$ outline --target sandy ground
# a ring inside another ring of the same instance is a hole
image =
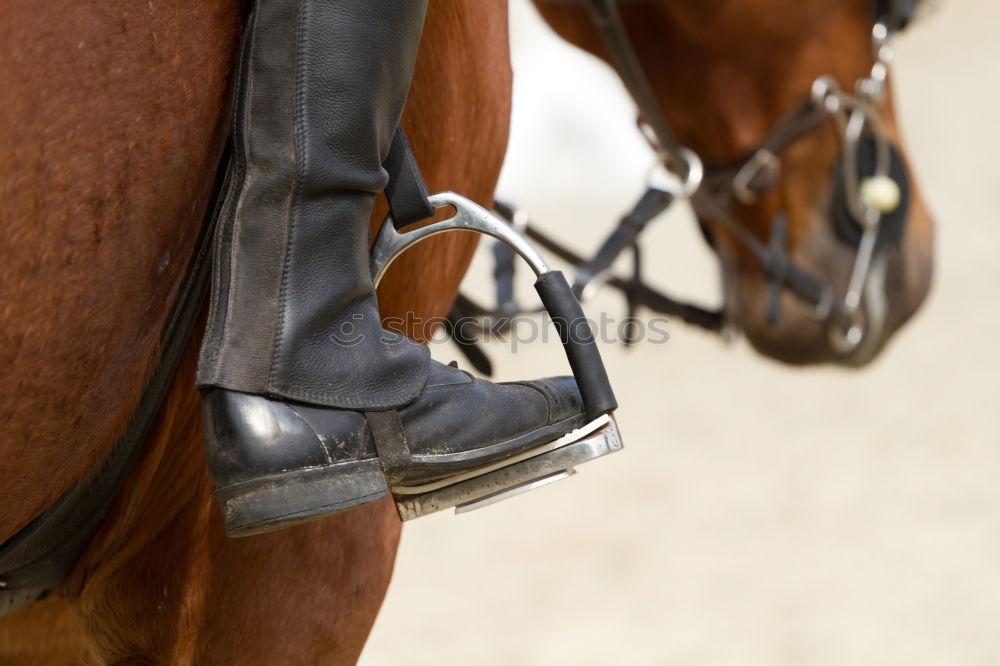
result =
[[[364,666],[407,664],[518,664],[849,665],[1000,665],[1000,368],[998,286],[1000,282],[996,108],[1000,93],[1000,50],[996,45],[1000,5],[989,0],[951,0],[900,39],[894,73],[902,122],[918,175],[939,221],[936,287],[927,305],[878,362],[863,371],[793,370],[760,358],[741,342],[728,346],[680,323],[669,323],[670,342],[625,352],[619,345],[604,347],[620,401],[626,452],[580,468],[577,477],[472,514],[431,516],[406,526],[392,588],[361,661]],[[630,108],[608,71],[556,41],[519,2],[514,15],[517,82],[514,135],[502,189],[578,248],[591,247],[637,192],[648,158],[632,129]],[[715,298],[715,269],[683,210],[658,222],[646,245],[656,249],[656,281],[709,302]],[[490,350],[506,380],[564,372],[563,359],[554,345],[521,346],[513,356],[499,343]],[[605,293],[588,310],[621,316],[622,303]],[[484,254],[470,280],[481,295],[488,263]],[[442,343],[434,354],[446,360],[458,355]]]

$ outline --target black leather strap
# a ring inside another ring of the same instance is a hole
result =
[[[893,30],[901,30],[905,28],[911,23],[915,16],[922,0],[873,0],[874,21],[885,20],[889,21],[889,27]],[[595,0],[544,0],[546,4],[561,5],[592,5]],[[609,0],[618,4],[626,4],[642,2],[649,0]],[[604,0],[596,0],[600,2]]]
[[[412,467],[412,459],[409,448],[402,430],[402,426],[397,411],[393,410],[365,412],[366,417],[387,482],[390,486],[402,480]]]
[[[895,31],[900,31],[906,28],[914,19],[917,13],[921,0],[875,0],[875,21],[886,21],[890,30]]]
[[[576,273],[577,278],[585,277],[587,280],[608,270],[620,254],[627,248],[631,247],[641,233],[652,220],[669,207],[674,200],[673,193],[654,187],[648,187],[635,205],[621,220],[610,236],[608,236],[593,258],[586,262],[577,266]],[[574,289],[580,297],[580,285],[574,285]]]
[[[587,6],[594,26],[600,34],[612,63],[623,83],[637,105],[643,120],[652,130],[659,147],[669,156],[676,155],[680,146],[671,126],[664,115],[655,92],[632,45],[618,9],[621,0],[587,0]]]
[[[804,137],[814,132],[824,123],[829,122],[829,114],[821,107],[814,104],[811,99],[806,99],[783,115],[754,148],[741,159],[733,163],[717,164],[705,164],[702,187],[713,196],[728,201],[732,196],[732,191],[737,174],[762,152],[770,153],[779,160],[774,164],[779,165],[780,159],[785,150]],[[748,190],[759,196],[776,186],[780,177],[780,166],[774,169],[762,164],[745,185]]]
[[[713,311],[675,300],[664,294],[644,284],[637,285],[628,280],[612,275],[605,284],[624,293],[630,293],[636,304],[670,316],[675,316],[689,324],[715,332],[721,331],[723,324],[722,311]],[[544,232],[536,225],[529,222],[524,234],[533,242],[560,259],[572,265],[579,265],[586,261],[583,257]],[[468,298],[462,298],[456,301],[463,316],[488,316],[494,314],[489,310],[477,305]],[[514,210],[508,205],[496,200],[493,207],[500,215],[509,221],[513,220]]]
[[[456,302],[445,319],[443,325],[444,332],[455,344],[476,371],[488,377],[493,376],[493,367],[489,358],[479,346],[476,338],[464,330],[467,324],[474,323],[470,320],[465,318],[460,302],[468,303],[468,299],[459,294],[456,298]]]
[[[397,126],[389,152],[383,164],[389,176],[385,192],[392,213],[392,217],[395,227],[399,229],[433,216],[436,210],[428,199],[428,191],[420,170],[402,126]]]

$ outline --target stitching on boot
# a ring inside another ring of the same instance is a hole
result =
[[[288,290],[287,285],[291,262],[291,247],[294,235],[294,212],[300,200],[301,180],[307,164],[305,125],[304,75],[305,70],[304,61],[307,49],[305,32],[306,14],[306,0],[300,0],[298,7],[299,14],[297,18],[295,41],[296,48],[295,99],[295,141],[296,149],[295,176],[292,186],[292,191],[285,217],[286,226],[282,275],[278,303],[278,322],[271,355],[270,369],[268,375],[268,388],[272,387],[276,377],[276,361],[283,339],[285,320],[285,306]]]
[[[229,182],[230,192],[223,192],[223,199],[219,201],[219,213],[222,218],[215,231],[216,236],[224,236],[229,212],[230,194],[235,192],[236,200],[231,205],[233,239],[228,248],[229,284],[226,293],[225,315],[222,319],[219,337],[221,344],[206,355],[205,362],[211,366],[211,381],[219,381],[220,370],[219,361],[224,358],[229,345],[228,334],[235,279],[234,268],[236,263],[238,212],[244,199],[247,173],[245,152],[246,146],[241,144],[237,151],[237,143],[234,138],[232,160],[235,164],[232,176],[237,183]],[[252,93],[254,81],[249,54],[252,50],[256,26],[259,20],[259,11],[254,10],[251,17],[252,24],[246,26],[247,44],[242,45],[240,54],[241,66],[244,55],[242,49],[246,49],[247,76],[245,82],[241,72],[237,71],[231,122],[234,127],[238,116],[241,99],[245,93],[248,104]],[[213,296],[210,300],[210,307],[204,340],[211,340],[216,327],[216,315],[218,311],[218,304],[215,297],[216,289],[212,289]],[[221,280],[222,243],[213,238],[213,284],[218,284],[217,280]]]

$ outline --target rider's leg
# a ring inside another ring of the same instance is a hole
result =
[[[368,262],[368,231],[374,196],[384,188],[387,176],[382,167],[406,97],[427,3],[422,0],[367,0],[360,2],[257,0],[244,37],[234,119],[234,153],[228,187],[220,207],[211,314],[200,361],[199,384],[203,387],[209,460],[230,533],[243,534],[269,530],[384,498],[389,488],[428,483],[481,468],[550,441],[585,422],[578,391],[570,377],[496,386],[430,360],[427,348],[381,328]]]

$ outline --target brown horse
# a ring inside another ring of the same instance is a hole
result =
[[[207,206],[225,135],[228,87],[244,9],[237,0],[208,3],[87,3],[43,0],[4,7],[0,35],[0,80],[6,93],[0,132],[6,170],[2,185],[0,288],[0,417],[4,471],[0,542],[21,528],[85,473],[121,433],[155,361],[159,335],[181,281]],[[386,590],[399,533],[399,522],[388,502],[257,538],[226,539],[203,460],[192,340],[142,455],[115,507],[67,585],[50,598],[0,619],[0,662],[13,664],[128,663],[194,664],[349,663],[356,660]],[[631,34],[681,140],[710,160],[724,161],[740,154],[818,74],[833,73],[848,83],[870,64],[863,4],[816,0],[796,8],[773,0],[631,4],[625,11]],[[432,189],[456,189],[483,203],[489,202],[506,140],[510,87],[504,1],[433,2],[404,122]],[[738,211],[763,237],[770,213],[781,205],[793,214],[792,250],[819,272],[842,273],[847,260],[822,241],[822,202],[837,148],[831,136],[817,135],[796,146],[781,188],[757,205]],[[458,234],[435,238],[398,261],[379,294],[384,316],[410,311],[427,318],[445,313],[471,254],[474,240]],[[930,220],[919,204],[913,211],[900,259],[899,297],[883,339],[913,311],[926,289]],[[789,316],[778,330],[753,319],[755,308],[744,307],[741,324],[758,346],[774,355],[826,358],[827,340],[808,323]],[[753,263],[735,251],[726,263],[732,298],[749,305],[760,300],[763,282]],[[571,41],[601,52],[579,9],[543,7],[546,17]],[[762,34],[783,47],[778,55],[759,45]],[[732,104],[734,84],[745,101]]]
[[[207,207],[225,137],[229,85],[244,9],[238,0],[85,3],[45,0],[34,3],[6,3],[0,34],[0,82],[5,90],[0,136],[4,164],[2,221],[0,381],[3,475],[0,542],[38,515],[105,453],[122,431],[155,360],[160,332],[175,298]],[[82,654],[95,663],[226,664],[349,663],[357,659],[382,600],[392,567],[400,525],[390,502],[254,539],[227,540],[212,496],[202,451],[199,400],[193,384],[196,338],[187,351],[141,458],[114,509],[63,591],[0,620],[0,664],[77,664]],[[489,205],[507,138],[510,91],[505,1],[432,2],[404,122],[431,189],[454,189]],[[455,234],[430,240],[399,260],[379,293],[383,314],[396,317],[409,310],[426,319],[445,314],[474,248],[474,236]]]

